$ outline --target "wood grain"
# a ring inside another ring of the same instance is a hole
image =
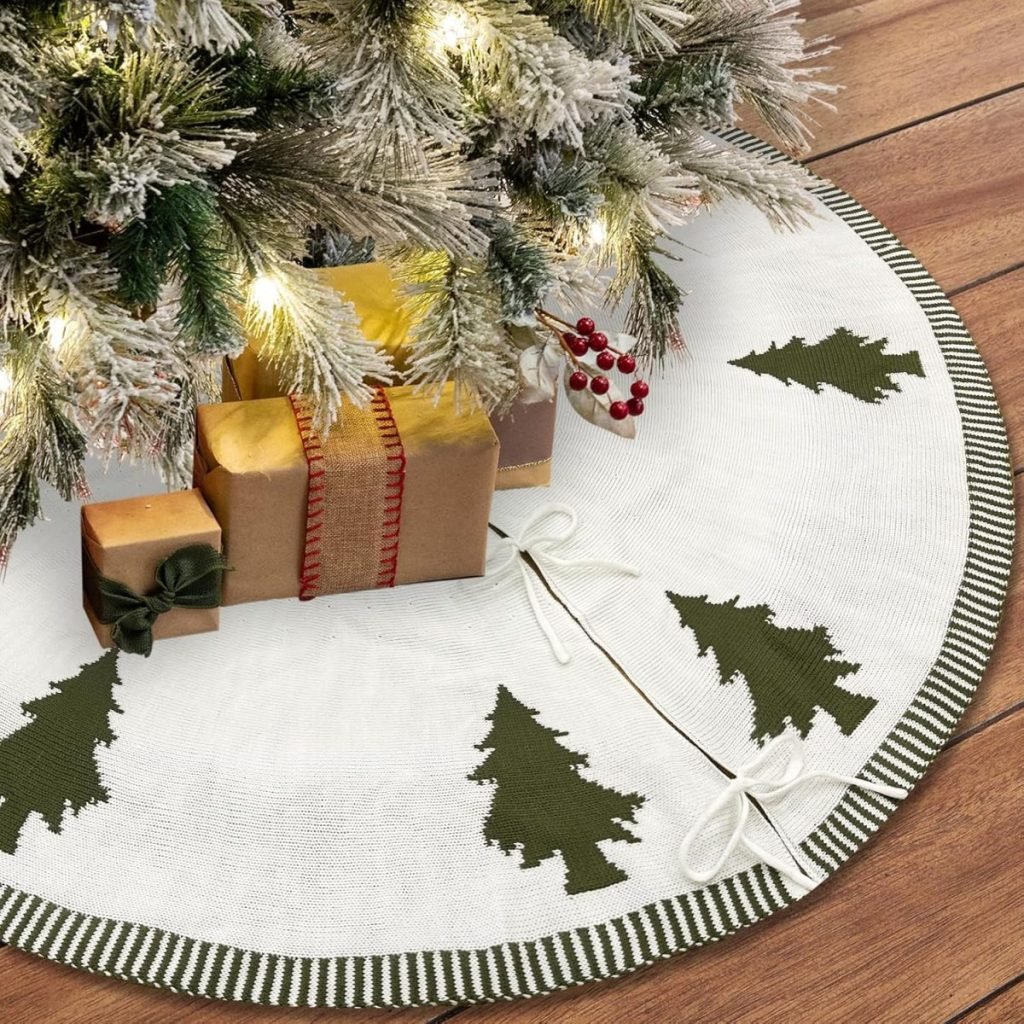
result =
[[[430,1010],[360,1011],[291,1010],[222,1003],[180,996],[117,980],[87,974],[5,947],[0,950],[0,1023],[5,1024],[167,1024],[172,1021],[193,1024],[422,1024],[435,1014]]]
[[[810,23],[817,19],[844,11],[863,7],[867,5],[857,3],[856,0],[802,0],[799,11],[801,18]],[[808,31],[813,33],[813,24]]]
[[[806,36],[829,35],[841,49],[825,58],[830,67],[824,79],[844,86],[833,111],[820,111],[812,152],[820,154],[911,123],[1022,83],[1024,75],[1020,36],[1020,0],[878,0],[855,5],[846,0],[806,0],[800,7],[807,20]]]
[[[813,169],[853,195],[895,233],[914,252],[946,291],[967,285],[1019,264],[1024,252],[1024,172],[1024,90],[1019,90],[869,143],[847,152],[812,162]]]
[[[725,1022],[732,1024],[868,1024],[872,1022],[940,1022],[1018,974],[1021,968],[1020,936],[1024,931],[1024,888],[1020,883],[1020,824],[1024,810],[1024,790],[1020,777],[1020,752],[1024,747],[1024,715],[1017,714],[971,736],[942,754],[915,794],[864,851],[827,884],[793,908],[738,935],[621,980],[561,993],[535,1005],[474,1007],[455,1017],[457,1024],[614,1024]]]
[[[976,342],[988,367],[1007,427],[1015,469],[1024,469],[1024,268],[972,289],[956,297],[954,302]]]
[[[957,1020],[963,1024],[1020,1024],[1024,1019],[1024,977],[1018,982],[979,1007],[968,1012]]]

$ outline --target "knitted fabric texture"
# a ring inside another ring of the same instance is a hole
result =
[[[681,316],[688,348],[652,377],[652,400],[632,442],[592,428],[565,403],[558,413],[551,488],[496,493],[489,576],[224,608],[220,631],[156,643],[150,659],[102,654],[80,608],[78,511],[58,504],[18,543],[0,593],[0,941],[76,967],[214,998],[293,1006],[404,1006],[517,998],[614,976],[750,926],[819,886],[883,824],[932,763],[972,696],[991,652],[1007,584],[1015,523],[1006,435],[984,366],[954,309],[915,259],[856,202],[822,182],[814,188],[819,215],[802,231],[778,234],[755,210],[734,202],[679,234],[688,255],[671,269],[691,291]],[[124,466],[102,480],[100,499],[154,493],[155,481]],[[379,448],[372,467],[373,508],[388,510]],[[332,535],[331,551],[367,550],[343,532]],[[784,159],[748,136],[732,133],[727,141]],[[375,583],[380,566],[367,553],[357,570]],[[382,518],[360,525],[384,539]],[[337,443],[356,425],[348,412]]]

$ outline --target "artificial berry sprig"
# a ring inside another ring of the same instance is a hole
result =
[[[595,364],[601,372],[616,369],[625,376],[634,374],[637,367],[636,359],[629,353],[617,350],[610,343],[606,334],[596,329],[595,321],[590,317],[580,317],[574,326],[543,310],[536,310],[539,323],[555,335],[574,369],[568,378],[568,386],[575,391],[591,390],[597,396],[607,394],[611,386],[610,379],[602,374],[594,374],[580,359],[590,353],[595,353]],[[608,407],[609,415],[616,420],[643,415],[645,408],[644,400],[650,394],[650,388],[646,381],[637,378],[632,381],[630,388],[631,397],[628,401],[614,400]]]

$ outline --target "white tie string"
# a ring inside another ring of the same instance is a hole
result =
[[[716,877],[737,847],[742,846],[753,855],[788,878],[797,886],[808,891],[816,887],[816,880],[757,845],[745,832],[752,805],[751,796],[766,804],[779,801],[794,789],[816,779],[823,779],[898,799],[906,798],[907,790],[825,770],[804,771],[804,747],[797,737],[790,735],[777,737],[756,757],[741,767],[737,775],[700,815],[684,838],[679,849],[679,857],[685,875],[694,882],[705,883]],[[717,816],[724,810],[732,816],[732,831],[720,856],[708,870],[699,870],[693,865],[691,853],[693,847]],[[780,751],[784,756],[781,772],[769,770],[769,762]]]
[[[637,576],[641,575],[639,570],[632,566],[604,559],[580,558],[561,558],[551,552],[567,542],[576,534],[579,524],[576,512],[565,504],[547,503],[537,508],[524,524],[518,536],[501,538],[498,549],[508,553],[508,557],[490,571],[496,575],[516,566],[523,582],[532,612],[554,655],[560,664],[569,664],[571,655],[561,641],[546,615],[536,591],[532,576],[523,556],[528,554],[539,568],[552,567],[571,569],[590,567]],[[560,518],[565,518],[566,524],[560,529],[552,523]]]

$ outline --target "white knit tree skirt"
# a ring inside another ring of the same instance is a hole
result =
[[[951,305],[910,254],[851,199],[822,184],[816,221],[799,233],[775,233],[754,210],[733,204],[685,228],[686,257],[677,274],[693,289],[681,316],[688,347],[657,375],[634,443],[595,430],[562,403],[551,487],[495,495],[493,573],[480,579],[224,609],[220,632],[160,643],[150,659],[120,655],[115,672],[74,679],[102,656],[80,606],[78,509],[52,504],[49,520],[22,537],[0,591],[0,924],[0,940],[87,969],[205,996],[292,1005],[393,1006],[517,997],[620,974],[755,922],[803,895],[853,855],[927,769],[969,701],[989,656],[1006,588],[1014,526],[1005,431],[981,360]],[[99,499],[155,491],[145,473],[121,469],[100,482]],[[517,537],[529,521],[530,565],[501,536]],[[580,528],[560,545],[549,537],[567,525],[570,508]],[[583,562],[628,562],[640,575]],[[56,801],[45,816],[28,791]]]

